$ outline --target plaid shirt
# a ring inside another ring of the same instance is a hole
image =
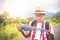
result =
[[[42,34],[43,35],[39,35],[41,34],[41,31],[37,30],[36,32],[36,30],[32,30],[31,33],[30,38],[29,36],[29,40],[47,40],[46,34],[47,33],[43,31]],[[49,31],[52,32],[53,32],[53,29],[51,24],[49,22]],[[37,23],[36,27],[39,28],[41,28],[42,23]],[[23,33],[28,34],[30,33],[30,31],[26,31]],[[44,21],[44,27],[45,29],[45,25],[46,21]],[[31,25],[32,21],[28,24]]]

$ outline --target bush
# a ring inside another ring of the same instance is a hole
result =
[[[17,37],[17,38],[21,38],[22,36],[22,35],[17,29],[18,24],[9,24],[5,26],[4,29],[2,28],[4,30],[0,30],[0,40],[12,40]]]

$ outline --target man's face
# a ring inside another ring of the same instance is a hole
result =
[[[45,14],[44,16],[44,14],[40,14],[36,13],[35,15],[38,22],[42,22],[44,19]]]

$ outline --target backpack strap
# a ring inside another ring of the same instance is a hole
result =
[[[49,22],[46,22],[45,27],[46,30],[49,30]]]
[[[46,22],[45,27],[46,30],[49,30],[49,22]],[[31,24],[31,26],[36,26],[37,22],[35,19]],[[42,24],[42,26],[43,26],[43,25]]]
[[[35,19],[33,22],[32,20],[31,26],[36,26],[37,22]]]

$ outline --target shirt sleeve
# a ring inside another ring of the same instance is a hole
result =
[[[50,32],[54,32],[53,29],[53,25],[52,27],[51,23],[49,23],[49,30]]]

